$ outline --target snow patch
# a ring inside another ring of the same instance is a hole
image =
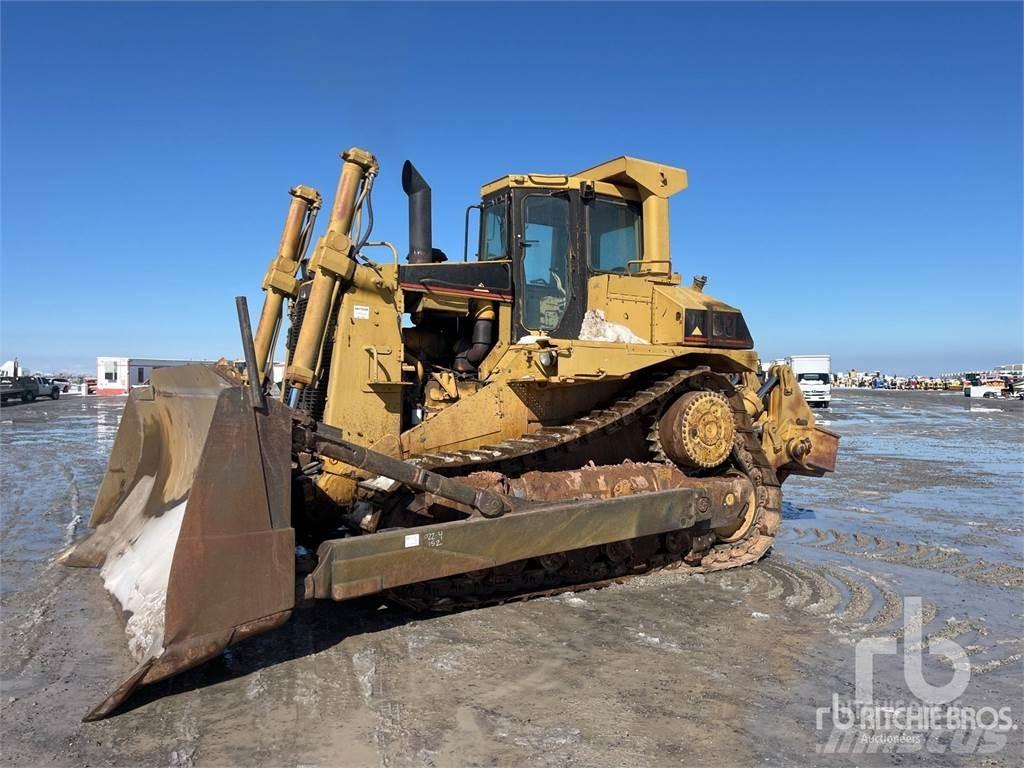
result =
[[[603,311],[599,309],[592,309],[585,313],[579,336],[579,340],[590,341],[600,341],[639,344],[648,344],[648,341],[638,336],[625,326],[607,320]]]
[[[188,501],[183,501],[158,517],[136,516],[132,531],[126,532],[124,547],[108,557],[101,570],[105,588],[118,600],[126,614],[130,614],[125,629],[130,650],[138,662],[160,654],[163,647],[166,599],[172,561]]]
[[[250,701],[260,697],[266,693],[267,686],[260,671],[259,670],[252,675],[246,688],[245,696]]]
[[[75,514],[65,527],[64,542],[64,546],[69,546],[72,542],[77,532],[78,526],[82,523],[82,518],[80,514]]]
[[[629,628],[630,632],[637,641],[643,644],[653,647],[680,654],[682,650],[679,645],[671,641],[647,634],[641,630]]]
[[[353,654],[352,659],[353,668],[356,674],[356,679],[365,702],[369,704],[372,698],[376,668],[374,649],[370,648]]]

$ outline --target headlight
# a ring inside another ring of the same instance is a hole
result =
[[[546,368],[550,368],[554,366],[557,360],[557,356],[555,352],[551,350],[545,350],[540,353],[539,358],[541,365]]]

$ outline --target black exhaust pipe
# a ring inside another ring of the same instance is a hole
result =
[[[408,262],[414,264],[429,263],[433,261],[431,211],[431,188],[410,161],[405,161],[402,170],[402,186],[409,199],[409,247]]]

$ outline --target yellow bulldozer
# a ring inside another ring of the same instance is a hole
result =
[[[292,188],[282,239],[263,281],[266,299],[254,334],[244,299],[236,300],[245,365],[192,366],[154,370],[150,383],[131,392],[89,524],[96,530],[64,555],[68,565],[97,566],[123,617],[137,669],[86,717],[106,717],[135,689],[212,659],[232,644],[285,623],[298,604],[379,594],[385,600],[423,610],[450,610],[599,586],[658,568],[693,574],[755,562],[769,550],[780,523],[781,483],[791,474],[818,476],[834,470],[839,437],[817,425],[788,366],[762,371],[742,312],[706,294],[702,275],[684,286],[669,253],[669,198],[687,187],[686,170],[624,156],[570,175],[512,174],[482,186],[480,203],[467,209],[463,259],[452,260],[432,243],[430,186],[408,161],[401,170],[409,202],[409,252],[404,261],[391,243],[371,240],[377,159],[356,147],[346,151],[326,230],[313,244],[321,195],[305,185]],[[471,209],[478,209],[477,255],[469,259]],[[275,353],[284,348],[284,379],[275,382]]]

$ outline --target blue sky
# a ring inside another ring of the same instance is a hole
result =
[[[412,158],[434,189],[434,243],[455,255],[461,250],[463,212],[484,182],[507,172],[572,172],[624,153],[688,168],[691,187],[672,200],[672,250],[677,271],[710,275],[708,292],[743,309],[763,358],[830,351],[836,367],[934,373],[1022,360],[1022,4],[487,4],[4,4],[2,8],[2,359],[16,355],[33,368],[93,369],[96,355],[205,358],[240,354],[232,296],[245,293],[255,314],[262,275],[276,247],[290,185],[309,183],[331,196],[340,150],[355,144],[376,152],[383,169],[375,190],[376,234],[407,248],[406,202],[398,179],[402,160]]]

